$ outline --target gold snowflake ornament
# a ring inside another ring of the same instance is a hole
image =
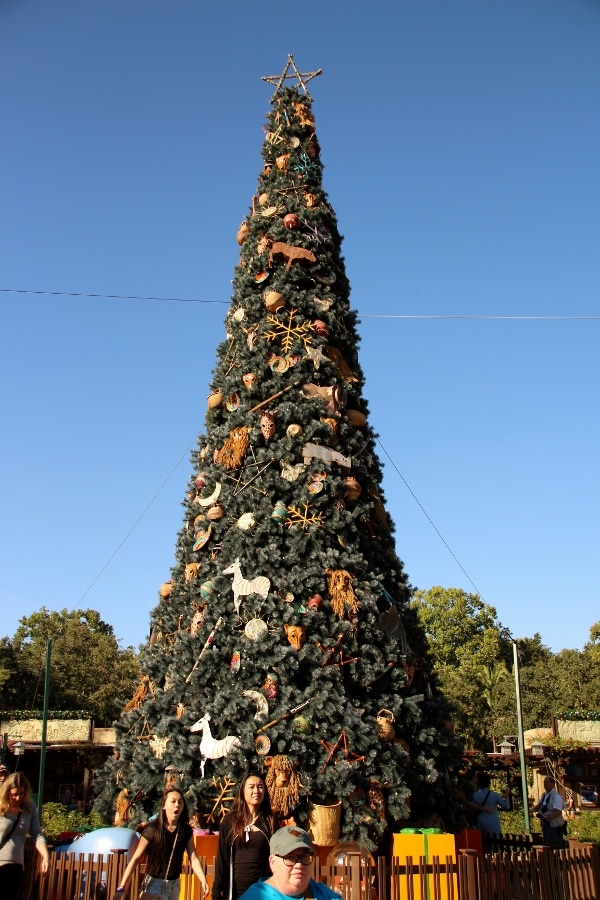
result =
[[[287,508],[288,516],[284,523],[290,528],[299,524],[303,532],[306,531],[308,527],[312,526],[317,527],[321,527],[325,522],[325,516],[322,512],[309,514],[310,505],[308,503],[303,505],[303,510],[293,506]]]
[[[295,340],[301,341],[304,345],[306,351],[312,340],[311,333],[314,329],[312,322],[305,321],[303,324],[294,324],[297,312],[296,308],[289,311],[287,322],[281,320],[276,317],[271,315],[267,317],[267,322],[273,326],[273,330],[264,333],[264,337],[269,341],[280,339],[284,353],[290,353]]]

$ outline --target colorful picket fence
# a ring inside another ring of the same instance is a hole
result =
[[[324,882],[342,895],[343,900],[600,900],[600,854],[597,846],[571,843],[565,850],[536,846],[526,850],[480,854],[470,850],[461,851],[455,858],[393,857],[390,861],[380,856],[373,865],[357,855],[342,866],[322,865],[315,859],[313,877]],[[48,874],[39,877],[31,864],[21,894],[22,900],[112,900],[126,865],[126,853],[118,852],[105,857],[80,857],[51,853]],[[199,889],[190,867],[185,865],[180,900],[199,900]],[[129,888],[128,897],[137,898],[141,873],[137,870]],[[210,880],[214,865],[200,858]]]

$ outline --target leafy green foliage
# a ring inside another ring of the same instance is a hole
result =
[[[39,611],[21,619],[19,626],[12,639],[5,637],[0,643],[0,672],[4,667],[10,674],[1,687],[0,701],[5,708],[39,708],[42,701],[47,641],[52,640],[50,705],[65,712],[73,712],[87,709],[98,724],[110,724],[122,707],[123,699],[129,697],[138,677],[138,662],[133,648],[121,649],[111,626],[94,610],[50,611],[43,607]]]
[[[427,591],[417,591],[412,604],[427,635],[434,663],[434,668],[444,693],[453,705],[456,729],[469,747],[490,751],[495,748],[503,735],[517,733],[516,703],[511,635],[498,620],[496,610],[482,601],[476,594],[469,594],[460,589],[435,587]],[[520,668],[521,698],[524,729],[549,726],[553,716],[568,718],[595,718],[600,704],[600,653],[598,646],[599,622],[590,629],[590,640],[582,651],[567,649],[555,654],[543,644],[539,633],[517,640]]]
[[[73,810],[69,811],[63,804],[51,802],[44,804],[42,808],[41,825],[47,840],[51,842],[56,840],[62,832],[77,831],[89,831],[106,826],[106,823],[98,812],[92,811],[88,816]]]

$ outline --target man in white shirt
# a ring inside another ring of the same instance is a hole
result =
[[[549,845],[562,845],[564,838],[564,820],[562,811],[564,804],[563,798],[556,789],[554,780],[548,776],[544,780],[544,792],[538,803],[534,807],[534,812],[541,821],[544,838]]]

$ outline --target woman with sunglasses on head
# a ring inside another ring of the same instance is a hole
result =
[[[204,871],[195,850],[192,827],[189,823],[189,816],[186,803],[181,791],[175,788],[169,788],[163,795],[162,807],[157,817],[144,828],[135,852],[124,873],[116,894],[123,897],[132,873],[144,854],[147,854],[146,872],[148,881],[143,887],[147,896],[155,896],[165,900],[178,900],[180,893],[180,878],[183,862],[183,857],[186,850],[194,873],[201,883],[202,896],[206,897],[209,890]]]
[[[215,874],[211,900],[236,900],[253,884],[260,878],[270,876],[269,859],[269,840],[278,827],[278,823],[273,813],[264,777],[260,774],[250,773],[242,780],[231,810],[224,818],[220,827],[218,848],[215,863]]]
[[[6,778],[0,789],[0,897],[4,900],[16,900],[24,869],[24,849],[26,837],[29,833],[35,841],[35,846],[40,858],[40,871],[45,874],[48,868],[48,852],[45,840],[42,834],[37,810],[30,798],[31,790],[29,781],[22,773],[16,772]]]

